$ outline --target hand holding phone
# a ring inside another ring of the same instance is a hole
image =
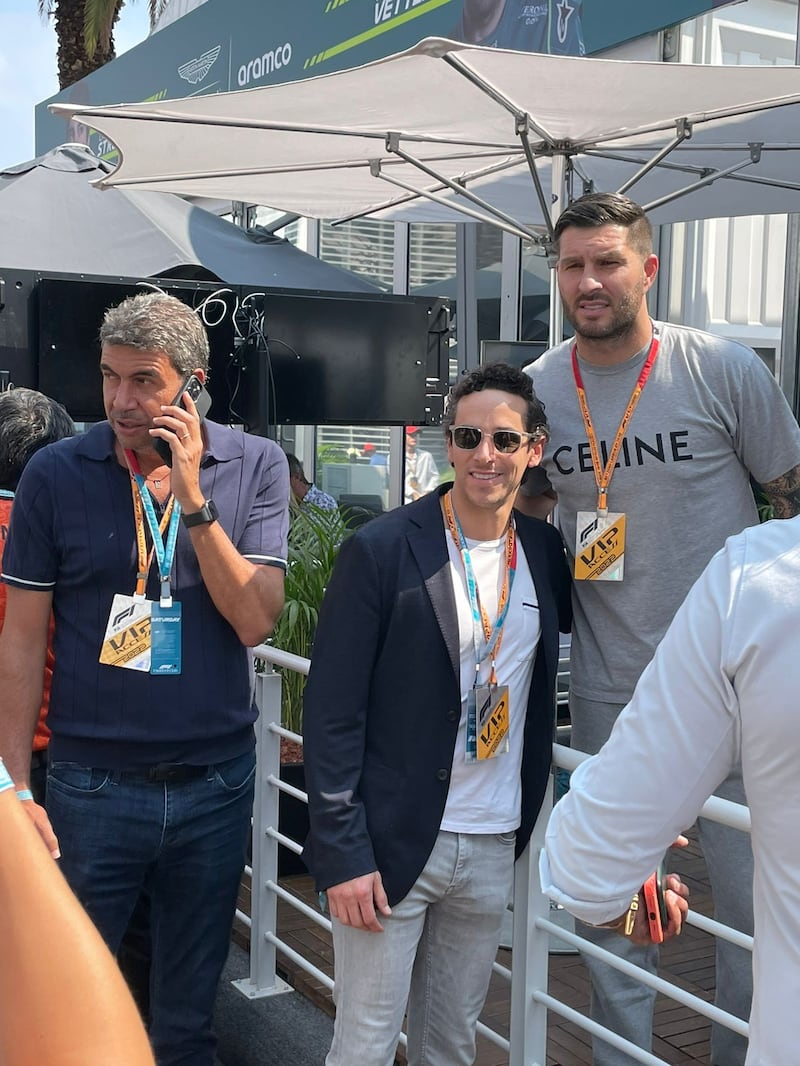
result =
[[[664,863],[662,861],[657,870],[644,883],[642,893],[650,934],[650,938],[653,943],[659,944],[664,941],[664,932],[667,927],[669,920],[663,889],[664,879],[666,875]]]
[[[189,394],[195,404],[201,424],[211,406],[211,398],[204,385],[196,375],[192,374],[183,384],[174,398],[171,405],[183,407],[182,398],[185,392]],[[173,464],[172,451],[168,441],[159,437],[153,437],[153,446],[164,463],[170,468]]]

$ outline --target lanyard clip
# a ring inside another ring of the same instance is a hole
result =
[[[172,598],[169,578],[161,579],[160,594],[160,606],[167,608],[172,606]]]

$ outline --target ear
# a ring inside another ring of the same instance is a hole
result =
[[[643,264],[645,277],[644,291],[647,292],[652,286],[655,280],[657,273],[659,264],[658,257],[653,253],[646,257]]]
[[[193,371],[193,373],[201,382],[205,384],[206,380],[206,372],[203,368],[198,368]]]
[[[529,455],[527,465],[530,468],[537,466],[541,463],[545,441],[541,440],[529,446]]]

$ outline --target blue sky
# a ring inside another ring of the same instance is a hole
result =
[[[51,25],[46,25],[38,15],[37,0],[0,0],[0,168],[26,161],[34,156],[34,109],[37,103],[53,95],[58,91],[55,35]],[[118,55],[137,44],[146,37],[148,30],[147,1],[137,0],[133,4],[128,0],[118,21],[115,37]]]

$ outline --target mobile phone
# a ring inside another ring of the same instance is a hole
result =
[[[643,896],[650,932],[650,937],[653,943],[659,944],[664,941],[664,931],[668,924],[668,914],[663,889],[663,884],[666,873],[663,861],[656,871],[643,883]]]
[[[183,406],[181,400],[184,393],[188,393],[195,404],[200,421],[203,421],[211,405],[211,397],[204,385],[196,375],[192,374],[183,384],[172,401],[172,406]],[[172,451],[167,440],[156,437],[152,439],[154,448],[167,466],[172,467]]]

